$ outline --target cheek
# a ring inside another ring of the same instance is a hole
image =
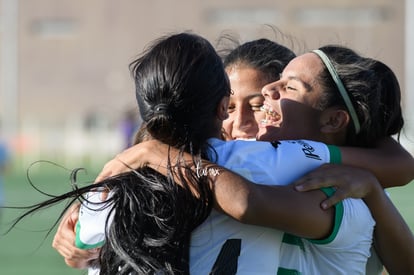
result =
[[[257,124],[259,125],[261,121],[261,120],[265,119],[265,113],[261,111],[258,111],[254,113],[254,118]]]
[[[222,126],[225,132],[230,134],[232,130],[234,118],[233,119],[234,115],[231,113],[229,113],[229,117],[223,121],[223,125]]]
[[[302,138],[311,139],[317,135],[319,127],[319,112],[313,109],[309,108],[296,108],[294,109],[288,109],[284,112],[281,127],[283,128],[283,132],[287,135],[287,138]]]

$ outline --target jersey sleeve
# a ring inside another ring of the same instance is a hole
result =
[[[341,152],[338,146],[332,145],[327,145],[323,143],[315,141],[307,140],[286,140],[280,141],[272,142],[273,146],[281,150],[280,155],[284,158],[292,159],[294,161],[301,161],[305,163],[317,161],[321,163],[329,163],[340,164],[342,161]]]
[[[327,147],[329,151],[330,159],[330,163],[335,164],[342,164],[342,157],[341,153],[340,148],[334,145],[327,145]]]
[[[344,247],[349,246],[352,242],[357,248],[360,244],[361,247],[367,247],[371,244],[373,233],[373,229],[375,225],[375,221],[372,216],[369,209],[363,201],[362,199],[348,198],[335,204],[335,215],[333,228],[330,235],[323,239],[317,240],[308,240],[313,243],[326,246],[327,248],[336,249],[339,247]],[[335,191],[335,189],[331,187],[327,188],[322,188],[322,191],[329,197],[333,195]],[[365,250],[364,254],[369,254],[369,252]],[[353,242],[349,241],[353,239]]]
[[[271,185],[284,185],[289,184],[311,171],[326,163],[340,163],[341,159],[340,150],[335,146],[329,146],[323,143],[307,140],[288,140],[271,142],[255,141],[242,141],[238,140],[224,142],[226,141],[212,140],[217,157],[212,159],[216,163],[229,169],[256,183]]]
[[[270,164],[273,169],[273,173],[276,173],[280,184],[289,184],[322,165],[328,163],[341,163],[341,153],[337,146],[329,146],[323,143],[307,140],[286,140],[288,141],[273,142],[272,144],[276,151],[276,157],[275,162]]]
[[[81,204],[78,222],[77,221],[76,228],[76,235],[75,244],[77,248],[84,249],[89,249],[101,247],[105,241],[106,222],[108,219],[108,226],[111,222],[111,217],[108,217],[112,208],[106,204],[101,201],[102,192],[91,192],[87,194],[87,199]],[[108,196],[112,195],[109,192]]]

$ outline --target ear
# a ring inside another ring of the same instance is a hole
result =
[[[224,96],[219,103],[218,107],[217,108],[217,115],[218,119],[222,121],[228,118],[229,116],[228,112],[229,98],[228,96]]]
[[[325,110],[324,110],[321,116],[321,132],[328,134],[331,134],[341,132],[346,130],[348,125],[350,121],[350,117],[347,111],[340,109],[333,108],[329,108]]]

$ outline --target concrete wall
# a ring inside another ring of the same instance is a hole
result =
[[[405,48],[405,36],[409,36],[404,30],[404,0],[338,1],[321,0],[303,1],[247,0],[209,1],[179,0],[175,1],[114,0],[1,0],[0,10],[0,45],[4,58],[0,59],[0,116],[3,133],[12,138],[14,147],[23,152],[53,152],[59,154],[64,145],[64,155],[85,151],[89,154],[94,152],[75,140],[80,140],[81,133],[88,132],[81,139],[91,136],[91,126],[95,131],[90,144],[102,144],[104,151],[111,154],[122,146],[120,133],[115,133],[125,110],[136,107],[133,84],[128,71],[128,65],[145,47],[151,40],[169,32],[192,30],[208,38],[214,43],[223,31],[238,34],[243,41],[263,37],[274,38],[295,49],[298,53],[327,43],[343,44],[356,49],[362,53],[382,60],[394,69],[404,89],[406,76],[405,70],[413,72],[412,68],[405,67],[405,56],[410,54]],[[278,28],[284,33],[276,35],[265,23]],[[103,146],[110,139],[113,146]]]

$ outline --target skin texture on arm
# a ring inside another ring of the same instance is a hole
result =
[[[397,142],[391,138],[385,138],[378,144],[378,148],[340,147],[342,158],[342,163],[359,167],[364,168],[372,172],[380,182],[383,188],[406,185],[414,178],[414,157],[408,152]],[[138,147],[133,146],[120,153],[115,159],[110,161],[106,164],[95,181],[100,181],[106,177],[128,171],[132,169],[144,166],[147,164],[145,161],[148,155],[143,155],[143,158],[137,158]],[[157,152],[150,152],[156,154],[152,156],[153,166],[156,162],[161,163],[165,155],[157,154]],[[144,149],[146,145],[139,145],[140,150]],[[148,151],[152,147],[148,143]]]
[[[75,246],[75,226],[78,220],[80,204],[79,203],[72,206],[68,210],[60,223],[55,236],[53,240],[52,247],[58,251],[64,258],[67,265],[73,268],[84,269],[88,267],[90,261],[99,258],[99,249],[84,250],[80,249]]]
[[[414,236],[410,229],[398,211],[385,193],[386,192],[374,192],[370,195],[365,197],[364,200],[369,207],[377,225],[374,232],[374,246],[378,254],[389,274],[414,274]]]
[[[322,203],[322,207],[327,209],[342,199],[349,197],[360,198],[362,197],[370,209],[371,213],[376,221],[376,225],[374,233],[374,245],[378,255],[381,259],[389,274],[414,274],[414,236],[409,227],[379,184],[373,184],[377,181],[372,174],[358,168],[348,166],[347,171],[337,165],[328,164],[310,173],[295,183],[297,190],[303,191],[307,191],[329,186],[335,185],[337,189],[336,195],[326,200]]]
[[[292,185],[284,186],[271,186],[255,184],[240,176],[226,169],[220,169],[220,175],[214,179],[214,190],[216,205],[216,209],[224,212],[240,222],[274,228],[299,236],[309,238],[318,239],[326,237],[330,233],[333,224],[334,214],[333,208],[323,211],[319,206],[320,201],[326,199],[325,194],[318,190],[302,193],[296,191]],[[233,184],[226,184],[231,181]]]
[[[237,220],[241,222],[276,228],[300,236],[311,238],[323,238],[330,232],[332,223],[333,210],[324,211],[319,207],[320,201],[326,201],[326,197],[321,191],[298,192],[293,185],[287,186],[266,186],[254,184],[239,176],[225,169],[220,169],[220,174],[215,180],[216,207]],[[120,154],[113,160],[107,163],[98,177],[97,181],[109,176],[113,175],[146,165],[148,165],[162,173],[166,173],[166,157],[169,153],[173,164],[175,159],[174,151],[156,141],[150,141],[130,148]],[[335,177],[335,184],[341,192],[337,192],[333,198],[328,200],[327,210],[330,203],[338,201],[346,197],[364,197],[371,189],[370,185],[360,187],[359,183],[348,189],[337,183],[338,177]],[[342,151],[343,163],[352,162],[352,151]],[[395,248],[395,240],[379,239],[378,242],[381,247],[386,247],[391,244]],[[377,162],[362,160],[358,156],[357,161],[371,166]],[[402,156],[410,160],[411,156],[407,157],[406,152],[402,149]],[[377,234],[381,235],[389,233],[380,229]],[[380,252],[381,257],[389,259],[387,254],[383,256]],[[372,149],[357,149],[361,150],[367,150],[376,151]],[[331,181],[328,186],[332,186],[334,181]],[[378,208],[387,207],[379,204]],[[400,219],[397,223],[404,224]],[[297,217],[294,221],[291,216]]]
[[[345,164],[352,165],[365,168],[372,172],[380,182],[383,188],[402,186],[409,183],[410,181],[414,179],[414,157],[408,152],[396,141],[393,138],[389,137],[380,141],[376,148],[341,147],[342,161]]]
[[[214,178],[214,192],[216,196],[216,208],[226,213],[230,216],[243,223],[255,224],[279,229],[299,236],[317,239],[325,237],[330,233],[333,221],[333,209],[325,212],[319,207],[319,203],[326,198],[325,194],[318,190],[303,194],[295,190],[293,186],[273,186],[257,185],[221,167],[220,174]],[[175,164],[176,154],[175,150],[155,141],[148,142],[139,144],[127,150],[112,161],[106,164],[102,172],[97,179],[98,181],[106,177],[120,172],[127,167],[139,167],[143,165],[148,165],[162,173],[166,173],[167,161],[165,156],[169,155],[171,162]],[[218,168],[213,164],[204,162],[203,169]],[[186,156],[186,160],[191,160],[190,156]],[[268,217],[278,217],[277,219]]]

